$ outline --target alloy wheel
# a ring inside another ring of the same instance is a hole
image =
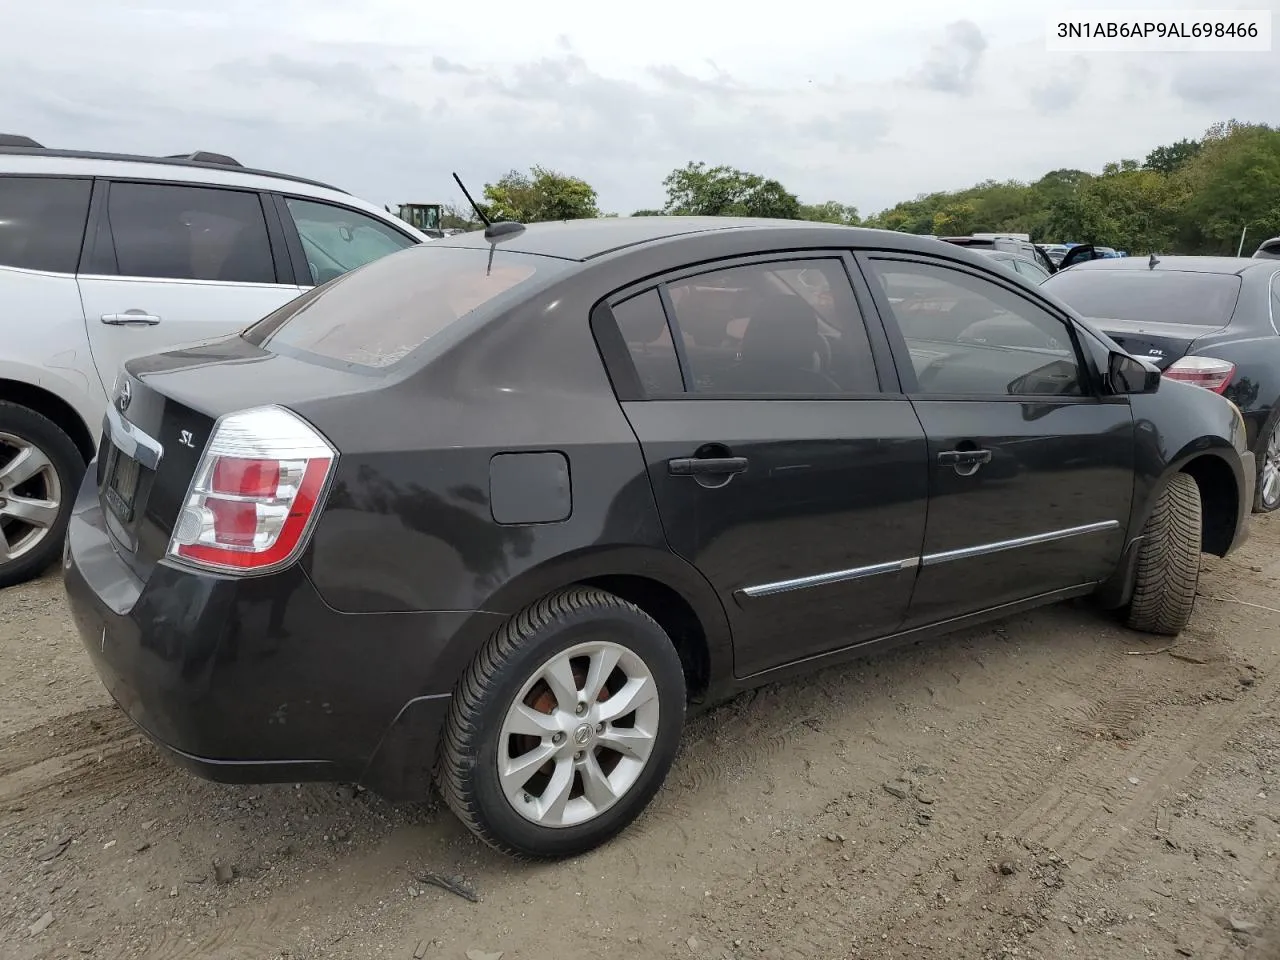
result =
[[[0,432],[0,563],[15,561],[29,554],[48,537],[58,518],[63,498],[62,484],[52,460],[47,453],[30,441],[16,435]]]
[[[1268,510],[1274,508],[1280,500],[1280,422],[1277,422],[1273,427],[1264,450],[1259,482],[1261,498]]]
[[[660,719],[658,688],[651,670],[639,656],[624,646],[606,641],[579,644],[555,655],[538,667],[513,700],[501,726],[497,762],[500,787],[515,811],[525,819],[544,827],[563,828],[589,822],[608,810],[631,790],[645,769],[655,745]]]

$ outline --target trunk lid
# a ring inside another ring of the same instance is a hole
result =
[[[1181,323],[1165,323],[1125,320],[1101,317],[1089,317],[1090,322],[1113,340],[1127,353],[1153,362],[1162,370],[1187,354],[1196,341],[1224,329],[1223,325],[1201,325]]]
[[[147,580],[156,562],[163,558],[198,464],[219,416],[268,403],[291,407],[304,402],[372,389],[386,381],[312,364],[263,350],[238,337],[132,360],[125,365],[111,397],[97,462],[97,481],[106,524],[118,553],[141,580]]]

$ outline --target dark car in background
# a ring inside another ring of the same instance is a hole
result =
[[[307,293],[234,338],[130,361],[115,391],[99,453],[80,490],[68,532],[64,579],[75,621],[99,675],[128,715],[183,766],[222,781],[357,780],[396,800],[425,797],[433,778],[459,819],[493,847],[523,857],[574,856],[615,836],[659,790],[676,754],[687,709],[805,671],[1071,597],[1094,595],[1136,629],[1176,635],[1195,602],[1201,552],[1225,556],[1244,536],[1255,473],[1238,409],[1215,394],[1161,378],[1038,287],[969,250],[905,234],[797,222],[660,217],[494,227],[432,242],[377,261]]]
[[[1280,264],[1266,258],[1172,256],[1089,260],[1055,275],[1044,288],[1082,313],[1132,355],[1150,360],[1162,370],[1164,377],[1194,384],[1228,398],[1242,410],[1258,470],[1255,510],[1268,513],[1280,505]]]

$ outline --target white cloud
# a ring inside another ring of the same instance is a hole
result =
[[[1280,76],[1277,54],[1224,55],[1049,54],[1043,45],[1047,5],[971,0],[962,8],[935,0],[887,5],[835,3],[778,8],[650,0],[630,22],[586,0],[561,0],[552,7],[508,0],[469,5],[422,4],[419,0],[278,0],[269,6],[242,0],[124,0],[108,5],[82,0],[54,0],[9,19],[0,74],[6,92],[3,128],[54,146],[150,153],[208,149],[231,154],[246,163],[328,180],[376,202],[456,200],[449,173],[456,169],[475,189],[509,169],[541,164],[583,176],[599,189],[604,208],[623,212],[661,204],[663,175],[690,160],[730,164],[778,178],[807,200],[837,199],[869,212],[922,192],[963,186],[988,177],[1029,179],[1063,165],[1095,170],[1108,160],[1143,156],[1155,145],[1198,135],[1214,120],[1275,120],[1272,93]],[[1174,6],[1128,0],[1126,8]],[[1075,9],[1109,5],[1079,0]]]

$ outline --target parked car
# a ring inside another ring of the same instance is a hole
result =
[[[1137,629],[1175,635],[1186,623],[1195,598],[1201,551],[1224,556],[1244,535],[1255,471],[1238,408],[1210,392],[1162,379],[1053,297],[975,253],[911,235],[801,222],[664,217],[496,226],[402,251],[301,296],[236,337],[127,362],[96,465],[86,474],[69,528],[64,578],[75,621],[94,666],[122,708],[179,763],[217,781],[355,779],[393,799],[424,797],[433,774],[446,801],[471,830],[498,849],[528,858],[578,855],[622,831],[658,791],[677,751],[686,711],[762,683],[1071,597],[1094,594]]]
[[[76,486],[97,445],[109,390],[124,359],[181,344],[225,336],[246,326],[310,288],[373,259],[423,241],[425,237],[390,215],[333,187],[297,177],[245,168],[228,156],[204,152],[161,158],[44,149],[27,137],[0,136],[0,431],[0,588],[36,576],[57,559]]]
[[[1264,241],[1253,255],[1255,258],[1280,259],[1280,236]]]
[[[990,255],[1001,253],[1019,257],[1037,264],[1046,275],[1052,274],[1057,268],[1055,263],[1039,246],[1020,236],[1005,236],[990,234],[976,234],[968,237],[939,237],[938,239]],[[1034,278],[1036,274],[1029,274]]]
[[[1040,244],[1039,246],[1042,251],[1056,267],[1071,248],[1072,244]]]
[[[1258,473],[1254,510],[1265,513],[1280,507],[1280,333],[1280,265],[1266,259],[1192,256],[1136,257],[1087,261],[1054,276],[1045,288],[1090,319],[1130,354],[1153,361],[1167,378],[1191,383],[1227,397],[1243,411],[1249,444],[1255,454]]]
[[[1037,284],[1041,283],[1051,275],[1051,271],[1038,262],[1021,255],[992,247],[965,244],[978,253],[1025,277],[1031,282]]]

